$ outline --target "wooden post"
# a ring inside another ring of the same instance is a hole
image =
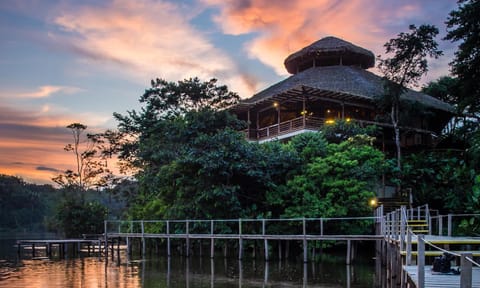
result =
[[[350,265],[351,263],[351,240],[347,240],[347,246],[346,261],[346,265]]]
[[[186,220],[186,252],[185,250],[186,254],[186,257],[189,257],[190,255],[190,247],[189,230],[189,220]]]
[[[430,218],[429,207],[427,203],[425,206],[425,220],[427,221],[428,227],[428,233],[429,235],[433,234],[430,232],[432,232],[431,225],[431,220]]]
[[[242,230],[243,225],[241,224],[243,224],[241,219],[239,219],[239,247],[238,256],[238,260],[242,260],[243,259],[244,251],[242,232],[243,228]]]
[[[142,219],[141,224],[141,229],[142,239],[141,237],[142,245],[142,256],[144,259],[144,257],[146,253],[146,249],[144,233],[144,222]]]
[[[167,241],[167,256],[170,257],[171,255],[171,244],[170,233],[170,229],[169,225],[170,223],[167,219],[166,223],[166,227]]]
[[[448,236],[452,236],[452,214],[448,214],[447,219],[448,219],[447,222],[447,234]]]
[[[472,288],[472,262],[471,262],[466,258],[472,259],[472,253],[461,253],[461,267],[460,284],[460,288]]]
[[[211,223],[210,231],[211,237],[210,254],[210,258],[214,258],[214,236],[213,238],[214,232],[214,223],[212,219],[210,225]]]
[[[405,235],[406,225],[407,223],[405,218],[406,208],[403,204],[400,209],[400,239],[399,237],[400,243],[400,251],[402,251],[406,248],[404,248],[405,244]]]
[[[439,229],[438,234],[440,236],[442,236],[443,232],[442,229],[443,231],[443,217],[444,216],[440,215],[438,217],[438,231]]]
[[[269,260],[269,252],[268,241],[265,237],[266,224],[265,219],[262,219],[262,235],[264,238],[264,253],[265,261],[268,262]]]
[[[107,220],[105,220],[104,223],[104,245],[105,253],[105,257],[108,258],[108,237],[107,224]]]
[[[406,247],[406,265],[411,265],[412,255],[412,234],[407,229],[406,242],[407,240]]]
[[[303,259],[304,263],[308,262],[308,249],[307,245],[308,245],[306,237],[306,221],[304,216],[303,220],[302,225],[303,223]]]
[[[418,236],[417,234],[417,254],[417,267],[418,283],[418,287],[416,288],[425,288],[425,247],[424,236],[423,234],[419,234]]]

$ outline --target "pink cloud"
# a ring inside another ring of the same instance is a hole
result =
[[[64,6],[56,12],[52,21],[62,32],[51,32],[50,37],[58,43],[80,55],[82,60],[87,60],[94,65],[99,65],[111,71],[121,72],[144,83],[150,79],[160,77],[170,80],[177,80],[197,76],[203,79],[208,79],[214,77],[229,85],[231,89],[238,92],[242,95],[249,96],[253,91],[249,82],[245,81],[235,64],[226,53],[209,42],[205,34],[195,28],[189,23],[191,7],[186,8],[174,2],[146,0],[140,1],[116,0],[101,6],[86,6],[76,7]]]
[[[346,40],[371,50],[377,55],[383,53],[383,44],[398,33],[407,29],[409,24],[422,24],[431,19],[432,15],[446,17],[448,12],[443,7],[451,4],[448,0],[436,1],[391,1],[369,0],[333,1],[329,0],[289,1],[254,0],[248,1],[225,0],[202,0],[207,5],[219,7],[219,13],[213,18],[226,34],[238,35],[251,33],[256,36],[245,47],[251,57],[259,60],[265,64],[274,68],[277,74],[282,75],[288,74],[283,65],[284,59],[290,54],[323,37],[332,35]],[[434,24],[442,24],[445,18],[439,18]]]

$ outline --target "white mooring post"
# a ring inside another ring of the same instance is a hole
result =
[[[472,288],[472,262],[471,262],[466,258],[472,259],[472,253],[461,253],[461,267],[460,284],[460,288]]]

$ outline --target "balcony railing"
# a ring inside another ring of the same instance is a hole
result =
[[[298,131],[307,129],[310,130],[317,130],[323,126],[325,119],[321,118],[311,117],[306,118],[302,117],[298,117],[290,120],[262,128],[257,130],[251,128],[248,135],[250,140],[261,140],[278,137],[284,135]]]

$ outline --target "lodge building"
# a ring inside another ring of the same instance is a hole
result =
[[[375,97],[384,94],[383,78],[367,70],[375,65],[375,55],[370,51],[338,38],[326,37],[288,56],[284,63],[287,71],[293,75],[271,86],[234,106],[231,111],[240,119],[247,121],[246,137],[251,141],[262,142],[276,140],[286,140],[298,134],[311,131],[318,131],[322,126],[342,120],[363,125],[376,125],[383,128],[383,145],[393,145],[393,129],[388,120],[379,120],[382,112],[377,108]],[[436,138],[454,114],[454,110],[452,106],[428,95],[409,89],[402,95],[402,99],[407,100],[413,105],[423,107],[430,112],[409,116],[408,126],[401,126],[401,145],[406,148],[435,146]]]

